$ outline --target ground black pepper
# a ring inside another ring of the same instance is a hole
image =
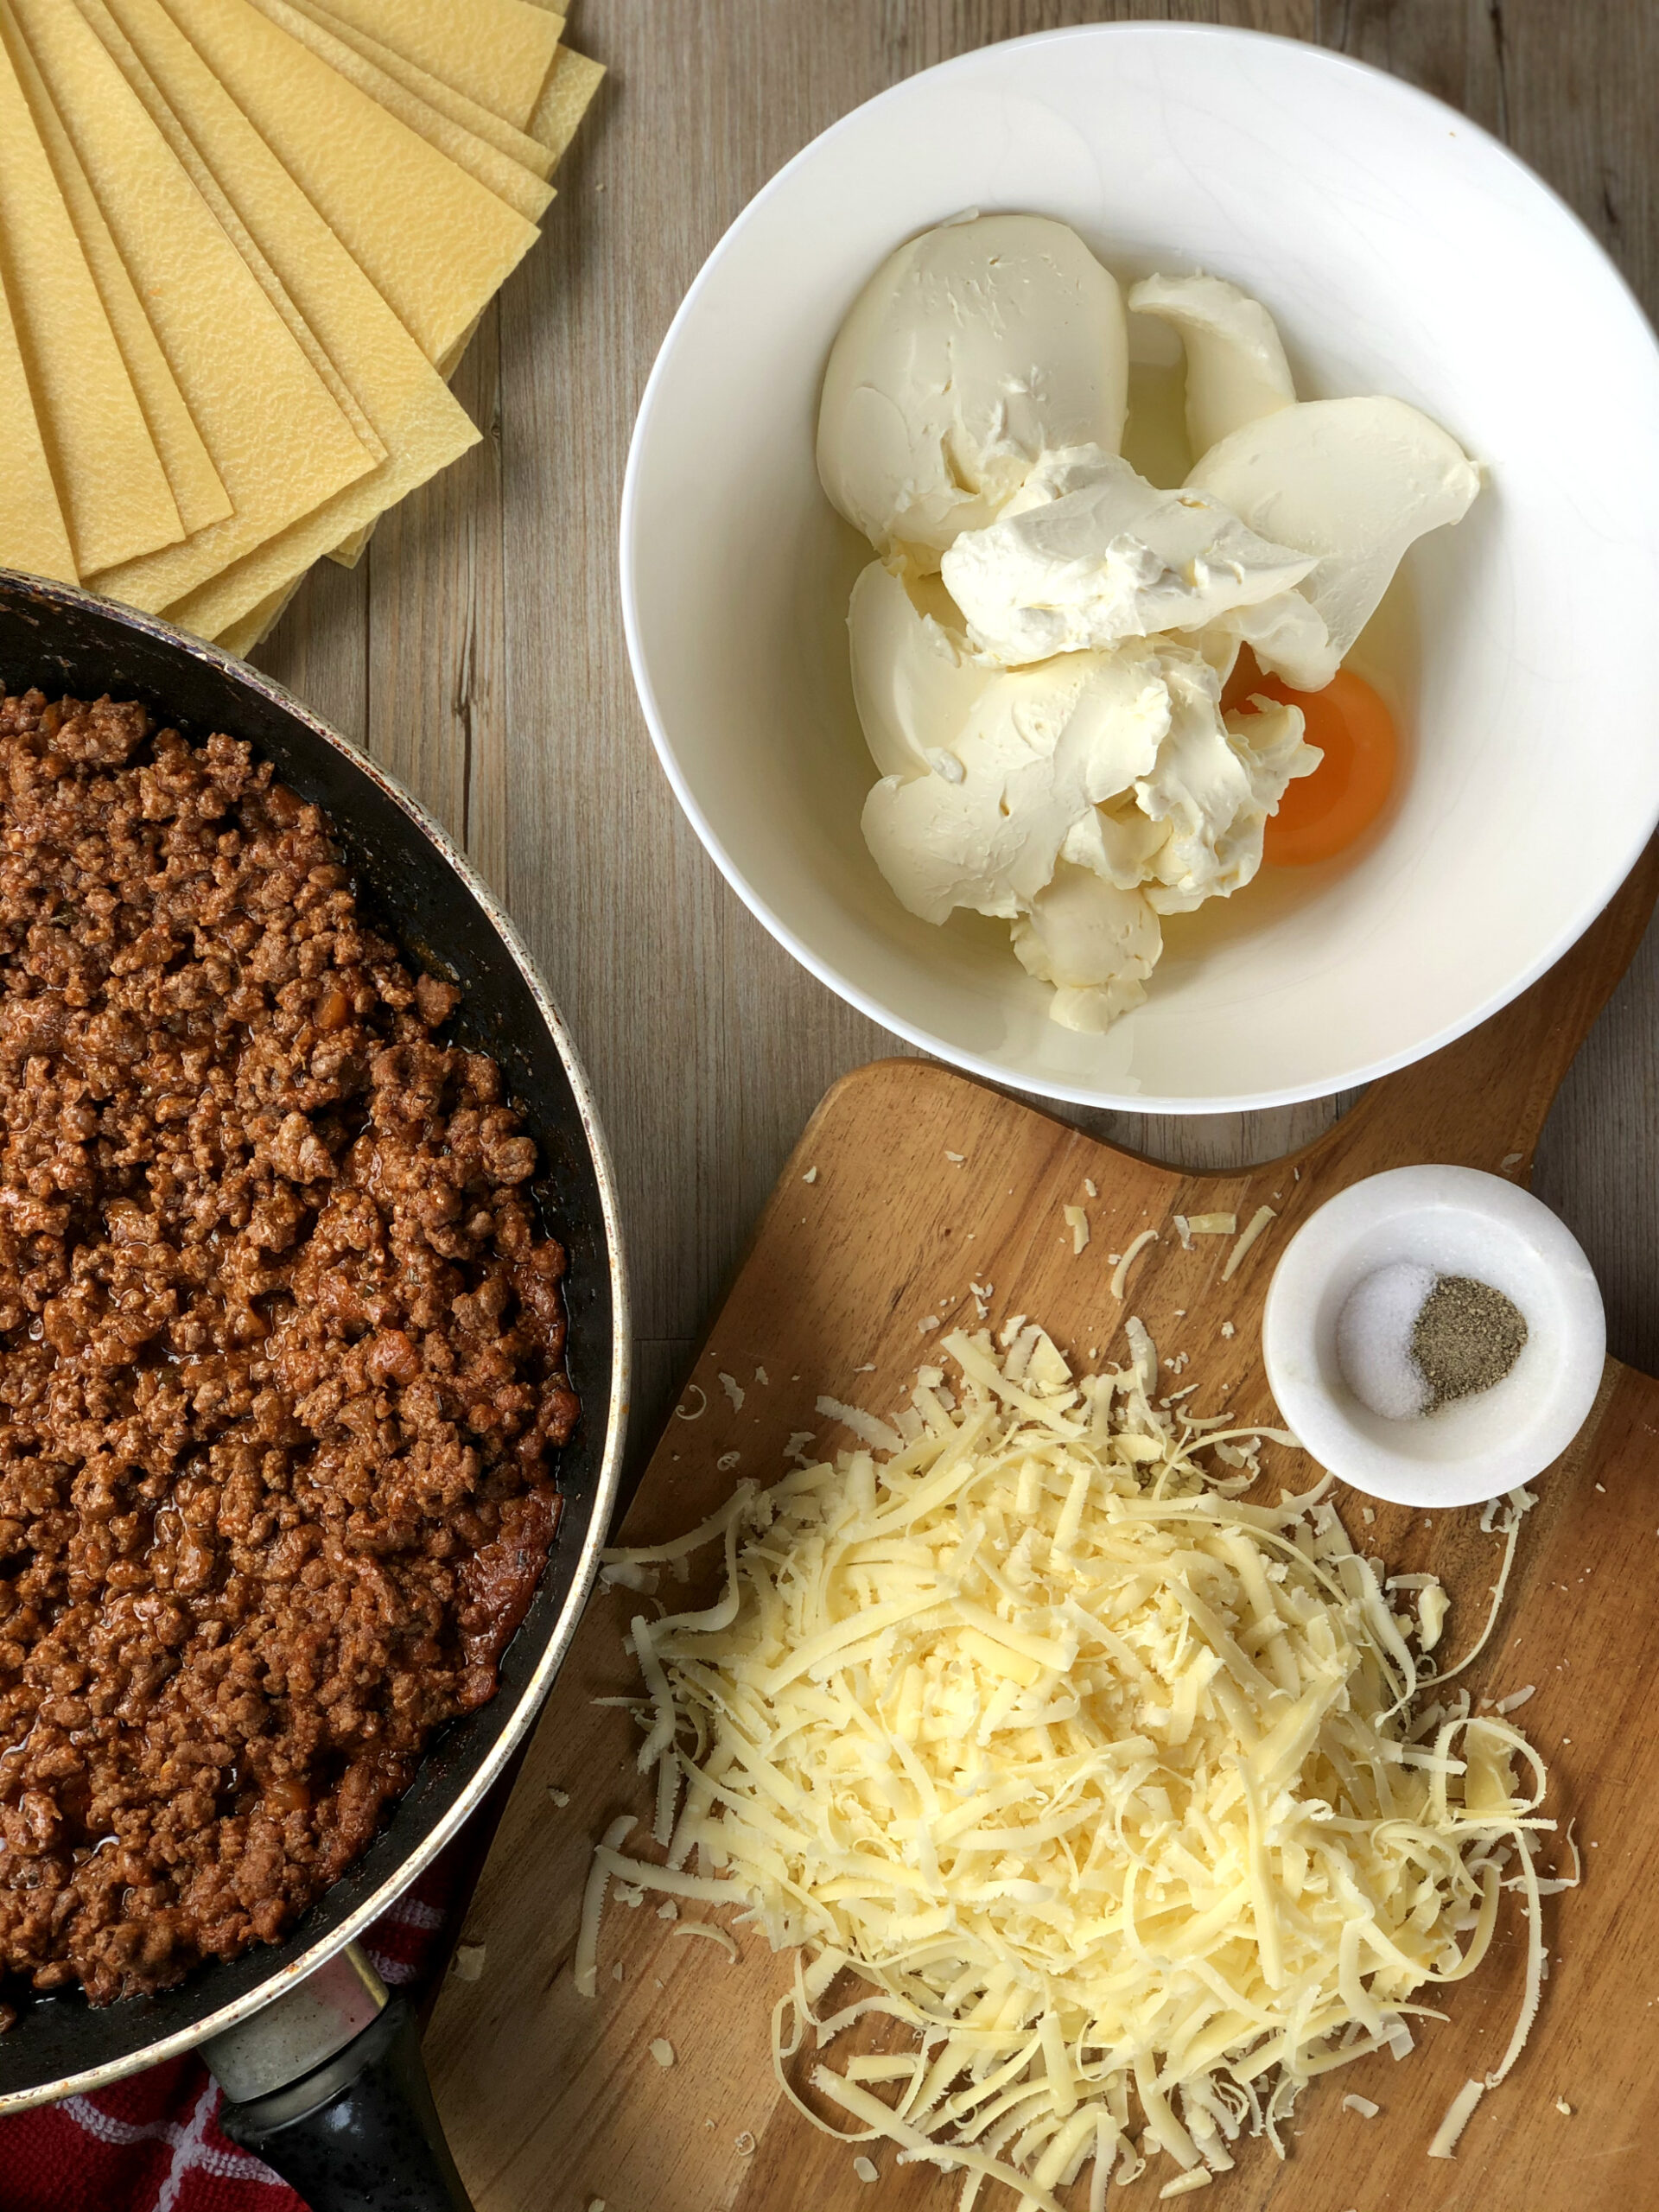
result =
[[[1432,1395],[1427,1412],[1492,1388],[1511,1371],[1529,1337],[1525,1317],[1508,1297],[1491,1286],[1469,1276],[1439,1276],[1416,1315],[1412,1334],[1411,1354]]]

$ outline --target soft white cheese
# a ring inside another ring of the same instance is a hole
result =
[[[871,754],[880,774],[905,778],[928,773],[934,766],[949,775],[954,765],[941,759],[939,749],[964,728],[979,699],[998,672],[975,658],[948,595],[938,578],[903,579],[878,560],[860,573],[848,609],[855,702]]]
[[[1235,610],[1282,598],[1314,565],[1310,556],[1267,539],[1202,492],[1162,490],[1150,484],[1124,460],[1092,446],[1046,454],[995,524],[963,533],[943,556],[942,578],[966,619],[969,640],[992,659],[1019,665],[1060,653],[1109,647],[1127,639],[1203,626]]]
[[[1417,410],[1395,398],[1376,397],[1304,403],[1276,410],[1236,430],[1202,456],[1188,479],[1189,486],[1222,501],[1253,529],[1316,558],[1300,589],[1320,615],[1329,635],[1323,652],[1294,667],[1289,654],[1272,663],[1294,688],[1314,690],[1328,681],[1377,607],[1405,551],[1420,536],[1461,519],[1479,491],[1479,473],[1452,437]]]
[[[1211,897],[1229,895],[1251,880],[1261,865],[1265,821],[1279,803],[1290,779],[1313,772],[1323,756],[1302,741],[1303,719],[1299,709],[1272,705],[1251,714],[1221,716],[1216,674],[1200,654],[1166,643],[1158,651],[1171,708],[1170,726],[1152,768],[1135,787],[1139,806],[1152,823],[1166,827],[1168,834],[1149,862],[1148,903],[1160,913],[1190,912]]]
[[[1115,452],[1121,441],[1127,393],[1127,347],[1122,301],[1116,281],[1068,226],[1031,215],[991,215],[941,226],[910,241],[886,261],[855,302],[837,336],[826,372],[818,423],[817,459],[822,483],[836,507],[884,554],[903,552],[919,572],[931,572],[961,530],[989,523],[1045,449],[1091,442]]]
[[[1174,326],[1183,340],[1185,359],[1185,419],[1192,451],[1200,455],[1235,429],[1294,402],[1296,395],[1284,348],[1272,316],[1262,304],[1224,279],[1203,275],[1179,277],[1155,275],[1135,285],[1128,296],[1130,310],[1159,317]]]
[[[1300,712],[1276,707],[1224,721],[1219,706],[1222,675],[1201,651],[1168,638],[1129,641],[1110,652],[1077,652],[1022,670],[991,667],[966,658],[942,588],[907,583],[875,563],[858,581],[852,618],[858,693],[873,754],[887,772],[868,795],[862,820],[867,842],[887,882],[908,910],[935,924],[963,906],[1014,923],[1015,951],[1031,973],[1055,987],[1052,1016],[1065,1026],[1096,1032],[1140,1001],[1161,947],[1157,913],[1185,911],[1247,884],[1261,865],[1263,825],[1291,777],[1312,772],[1320,755],[1302,743]]]
[[[1103,881],[1126,891],[1138,888],[1147,879],[1154,859],[1169,835],[1167,825],[1152,821],[1141,809],[1133,788],[1115,799],[1099,803],[1080,817],[1068,833],[1061,849],[1063,859],[1089,869]]]
[[[1124,795],[1152,771],[1169,722],[1170,699],[1154,653],[1073,654],[1031,670],[1000,671],[982,693],[962,730],[938,732],[939,769],[921,776],[885,778],[870,791],[862,817],[866,840],[886,880],[909,911],[938,924],[959,906],[1013,920],[1046,888],[1073,831],[1092,842],[1096,803]]]
[[[1229,610],[1190,640],[1217,664],[1228,657],[1228,673],[1240,644],[1249,644],[1262,668],[1282,676],[1294,688],[1306,690],[1320,690],[1336,671],[1331,642],[1324,618],[1299,588],[1274,594],[1254,605]],[[1230,641],[1230,657],[1222,641]]]
[[[1056,987],[1050,1014],[1061,1027],[1098,1033],[1146,998],[1144,985],[1162,950],[1158,916],[1139,891],[1119,888],[1088,870],[1061,860],[1049,885],[1032,902],[1030,912],[1014,922],[1013,948],[1029,974]]]

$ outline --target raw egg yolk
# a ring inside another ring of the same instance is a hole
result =
[[[1263,859],[1276,865],[1305,865],[1330,859],[1354,842],[1375,821],[1387,803],[1397,772],[1398,742],[1391,715],[1377,692],[1359,676],[1340,670],[1327,686],[1314,694],[1294,690],[1275,676],[1260,676],[1246,650],[1227,687],[1224,704],[1248,713],[1250,696],[1260,696],[1301,709],[1306,742],[1324,753],[1313,774],[1294,780],[1265,826]]]

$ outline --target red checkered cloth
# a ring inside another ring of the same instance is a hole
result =
[[[305,2212],[301,2198],[263,2163],[228,2142],[216,2125],[221,2094],[199,2058],[189,2055],[130,2077],[112,2088],[0,2120],[0,2212]],[[442,1955],[444,1926],[469,1887],[471,1844],[464,1832],[370,1930],[364,1947],[386,1984],[408,1988],[426,1980]]]

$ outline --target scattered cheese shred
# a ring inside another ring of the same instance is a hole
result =
[[[1436,1679],[1441,1683],[1466,1670],[1484,1649],[1499,1618],[1517,1546],[1520,1528],[1526,1513],[1536,1503],[1535,1494],[1521,1486],[1491,1501],[1483,1509],[1480,1528],[1483,1533],[1491,1533],[1497,1525],[1504,1537],[1505,1548],[1497,1581],[1492,1586],[1491,1607],[1479,1637],[1455,1666],[1445,1669]],[[1504,1516],[1501,1524],[1494,1522],[1494,1516],[1501,1510]]]
[[[1221,1280],[1224,1282],[1232,1279],[1239,1266],[1268,1225],[1276,1217],[1273,1207],[1263,1205],[1259,1207],[1234,1246],[1223,1269]]]
[[[853,2161],[854,2171],[861,2181],[868,2184],[875,2183],[880,2179],[879,2170],[873,2160],[865,2154],[861,2154]]]
[[[622,1563],[602,1567],[599,1579],[601,1588],[622,1587],[639,1594],[654,1595],[658,1585],[659,1576],[657,1569],[629,1563]]]
[[[794,1984],[773,2012],[774,2063],[785,2093],[805,2112],[789,2062],[874,2012],[906,2025],[918,2039],[906,2056],[810,2066],[809,2082],[869,2139],[961,2175],[964,2212],[992,2180],[1043,2212],[1092,2160],[1095,2202],[1161,2152],[1180,2169],[1162,2195],[1204,2187],[1246,2133],[1274,2144],[1305,2083],[1374,2050],[1404,2055],[1424,1991],[1471,1974],[1491,1944],[1504,1885],[1525,1891],[1527,1990],[1507,2054],[1446,2115],[1433,2154],[1448,2157],[1477,2097],[1513,2066],[1536,2008],[1544,1961],[1536,1853],[1546,1774],[1513,1724],[1440,1697],[1372,1561],[1353,1549],[1323,1484],[1274,1506],[1243,1502],[1270,1431],[1224,1427],[1155,1406],[1156,1350],[1131,1317],[1132,1367],[1076,1380],[1046,1333],[1016,1316],[1000,1337],[954,1332],[941,1345],[961,1371],[954,1391],[925,1370],[881,1460],[858,1448],[743,1493],[700,1532],[725,1552],[724,1596],[703,1611],[634,1625],[633,1647],[666,1677],[675,1726],[664,1743],[658,1688],[639,1707],[659,1768],[658,1838],[684,1789],[665,1867],[620,1856],[616,1826],[595,1852],[577,1948],[577,1986],[589,1990],[607,1879],[744,1906],[777,1949],[798,1946]],[[864,2083],[898,2082],[893,2103]]]
[[[1135,1370],[1143,1395],[1149,1396],[1157,1380],[1158,1364],[1156,1351],[1151,1336],[1139,1317],[1132,1314],[1126,1319],[1125,1334],[1129,1346]]]
[[[1236,1233],[1237,1225],[1236,1215],[1230,1212],[1211,1212],[1187,1217],[1187,1229],[1193,1236],[1230,1236]]]
[[[1432,1652],[1438,1646],[1449,1606],[1449,1599],[1442,1587],[1435,1584],[1422,1589],[1418,1600],[1421,1647],[1426,1652]]]
[[[1074,1255],[1080,1255],[1089,1243],[1090,1232],[1087,1215],[1082,1205],[1068,1205],[1064,1207],[1064,1217],[1071,1233]]]
[[[645,1888],[657,1889],[701,1902],[722,1904],[743,1901],[745,1893],[738,1885],[623,1858],[614,1848],[602,1842],[594,1853],[594,1863],[643,1894]]]
[[[1427,2156],[1437,2159],[1450,2159],[1454,2157],[1456,2145],[1487,2087],[1484,2079],[1472,2078],[1467,2081],[1454,2098],[1429,2145]]]
[[[636,1825],[632,1815],[620,1815],[605,1832],[600,1852],[596,1851],[585,1888],[574,1960],[573,1980],[579,1995],[594,1996],[597,1985],[597,1944],[605,1893],[609,1877],[607,1868],[601,1863],[601,1852],[613,1853]]]
[[[1149,1228],[1136,1235],[1117,1261],[1109,1285],[1112,1296],[1120,1302],[1124,1299],[1128,1271],[1135,1260],[1147,1246],[1158,1241],[1158,1231]]]
[[[1371,2100],[1354,2093],[1349,2093],[1342,2099],[1344,2108],[1353,2112],[1364,2119],[1369,2120],[1376,2118],[1381,2110],[1380,2106]]]
[[[903,1448],[904,1440],[892,1427],[872,1415],[827,1395],[821,1395],[816,1400],[815,1410],[823,1417],[838,1421],[867,1445],[877,1449],[896,1452]]]
[[[659,2037],[652,2040],[650,2047],[652,2056],[660,2068],[666,2069],[673,2066],[676,2062],[676,2055],[672,2044],[665,2038]]]
[[[701,1937],[713,1941],[726,1949],[731,1962],[737,1963],[741,1955],[737,1944],[727,1930],[710,1923],[693,1920],[678,1922],[671,1932],[677,1936]]]

